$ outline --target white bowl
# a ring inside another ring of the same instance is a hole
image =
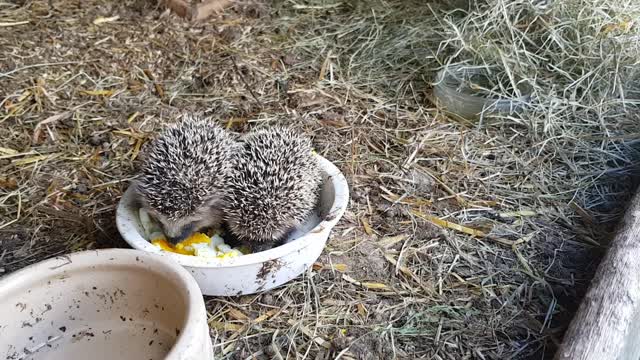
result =
[[[57,360],[76,360],[80,359],[105,360],[121,359],[125,360],[150,359],[185,360],[189,359],[210,360],[213,356],[204,302],[196,283],[186,270],[167,259],[140,251],[125,249],[109,249],[75,253],[41,262],[4,277],[0,282],[0,352],[2,359]]]
[[[349,194],[347,182],[337,167],[323,157],[317,156],[322,170],[323,182],[318,206],[304,225],[294,231],[284,245],[266,251],[225,259],[208,259],[162,251],[143,237],[144,232],[139,219],[139,206],[133,186],[126,190],[117,208],[116,220],[118,229],[123,238],[134,248],[164,256],[184,266],[195,278],[203,294],[213,296],[230,296],[255,293],[268,290],[290,281],[302,273],[318,259],[325,245],[332,229],[343,215],[348,204]]]

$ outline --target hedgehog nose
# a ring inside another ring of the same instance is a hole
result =
[[[181,242],[186,239],[186,236],[182,236],[182,234],[174,237],[168,237],[168,239],[171,243],[175,245]]]
[[[183,241],[189,237],[191,236],[194,231],[193,226],[188,226],[183,229],[182,229],[181,233],[175,236],[167,236],[170,242],[174,244],[176,244]]]
[[[183,231],[182,233],[176,236],[168,236],[169,241],[173,243],[173,244],[177,244],[183,241],[188,238],[191,234],[191,232],[189,231]]]

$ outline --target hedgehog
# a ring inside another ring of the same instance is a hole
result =
[[[232,237],[241,243],[259,251],[281,244],[295,227],[303,223],[316,206],[321,179],[319,165],[313,151],[311,140],[288,127],[273,127],[254,131],[242,137],[239,141],[237,150],[232,159],[233,169],[226,185],[228,190],[224,210],[227,229]]]
[[[169,126],[147,149],[136,184],[136,188],[142,207],[158,221],[167,239],[175,245],[200,229],[218,227],[222,221],[222,212],[225,195],[225,183],[231,169],[231,155],[236,144],[235,140],[223,129],[210,119],[193,116],[184,116],[182,121]]]

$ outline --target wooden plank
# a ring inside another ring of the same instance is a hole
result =
[[[617,234],[613,240],[611,246],[600,265],[590,287],[565,335],[563,343],[555,356],[555,360],[640,360],[640,193],[637,193],[619,226]]]
[[[189,19],[192,17],[190,5],[186,1],[180,0],[166,0],[166,6],[173,12],[180,17]]]
[[[219,13],[223,11],[226,7],[230,6],[233,2],[232,0],[209,0],[198,4],[191,20],[196,21],[200,21],[204,20],[208,18],[215,13]]]
[[[167,7],[177,15],[188,20],[195,21],[201,21],[206,19],[215,13],[222,12],[226,7],[230,6],[233,2],[232,0],[206,0],[200,3],[192,3],[187,0],[166,0],[165,2]]]

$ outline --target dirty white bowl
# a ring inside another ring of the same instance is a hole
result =
[[[320,255],[329,237],[331,230],[343,215],[348,204],[349,194],[347,182],[337,167],[323,157],[318,156],[323,178],[319,203],[312,215],[300,228],[293,232],[284,245],[265,251],[222,260],[216,259],[208,259],[162,251],[142,237],[144,233],[139,218],[139,206],[132,186],[125,192],[119,204],[116,216],[117,226],[122,237],[134,248],[164,256],[184,266],[195,278],[203,294],[214,296],[229,296],[256,293],[274,288],[295,278],[313,264]]]
[[[204,303],[196,283],[183,268],[164,258],[139,251],[124,249],[110,249],[76,253],[52,259],[28,267],[0,279],[0,357],[8,359],[51,360],[74,360],[79,359],[108,360],[169,359],[173,360],[204,359],[211,360],[213,356]]]

